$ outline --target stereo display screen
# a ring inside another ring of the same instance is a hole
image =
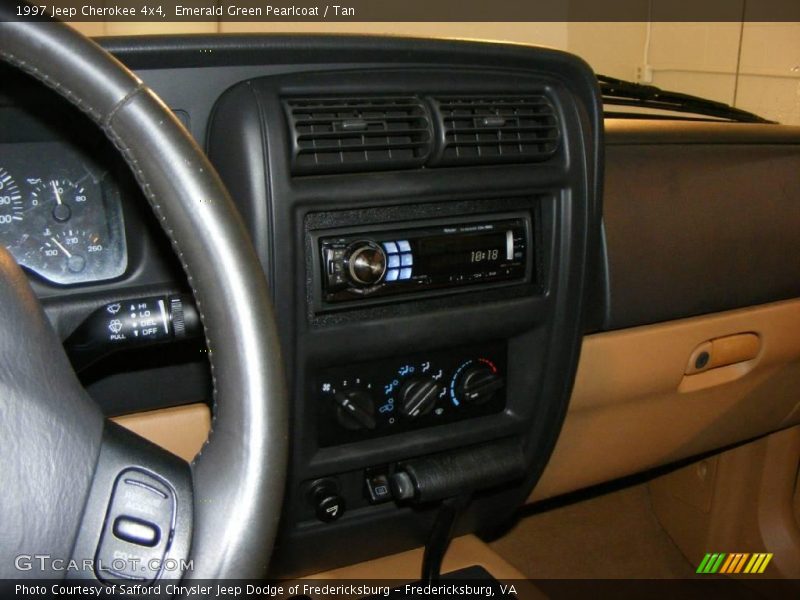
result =
[[[509,260],[509,251],[513,253],[513,239],[509,240],[510,231],[467,234],[456,234],[424,238],[413,241],[415,259],[423,271],[431,275],[452,272],[454,268],[463,273],[481,271]]]

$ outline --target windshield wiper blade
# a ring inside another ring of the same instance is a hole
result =
[[[597,74],[597,79],[604,103],[619,105],[659,109],[677,112],[697,114],[740,122],[753,123],[776,123],[753,113],[719,102],[692,95],[664,90],[656,86],[637,83]]]

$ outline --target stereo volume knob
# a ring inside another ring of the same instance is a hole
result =
[[[403,386],[400,392],[400,404],[399,409],[402,416],[413,418],[427,414],[435,405],[443,387],[439,382],[428,377],[416,378],[409,381]]]
[[[350,246],[347,261],[347,271],[350,279],[355,283],[359,285],[365,286],[377,284],[383,278],[387,265],[386,255],[380,246],[370,241],[357,242]]]
[[[466,368],[459,378],[456,384],[456,394],[460,398],[467,404],[473,404],[478,405],[490,401],[494,396],[504,385],[503,378],[498,375],[497,372],[486,364],[478,363]]]

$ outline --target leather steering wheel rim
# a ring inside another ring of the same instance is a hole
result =
[[[0,23],[0,58],[46,84],[86,114],[105,132],[127,162],[181,261],[196,300],[206,336],[214,390],[212,430],[202,451],[191,465],[194,494],[194,525],[190,556],[194,568],[185,574],[188,579],[257,578],[265,574],[279,521],[287,461],[288,405],[275,321],[267,283],[245,227],[219,177],[198,146],[168,108],[143,82],[101,47],[61,23],[6,22]]]

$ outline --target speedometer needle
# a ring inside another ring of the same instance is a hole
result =
[[[51,183],[55,196],[58,205],[62,205],[62,201],[58,190],[57,183],[54,179]]]
[[[64,253],[68,258],[72,258],[72,256],[70,252],[59,242],[53,237],[50,237],[51,241],[59,247]]]

